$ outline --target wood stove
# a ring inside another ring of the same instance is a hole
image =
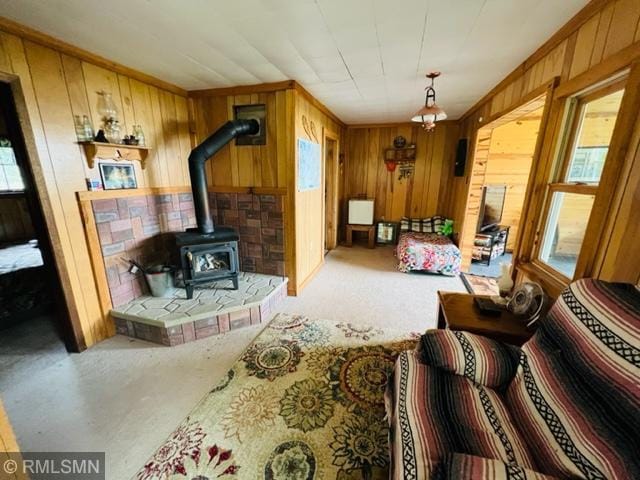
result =
[[[191,151],[189,158],[189,167],[197,227],[175,235],[176,245],[178,251],[188,300],[193,298],[193,289],[198,284],[231,278],[234,289],[238,290],[238,274],[240,270],[238,250],[238,235],[233,229],[226,227],[215,227],[210,212],[207,181],[204,168],[205,162],[229,142],[238,136],[259,133],[259,124],[255,119],[229,121]]]
[[[231,279],[234,289],[238,290],[238,274],[240,270],[238,250],[238,235],[232,228],[217,227],[213,234],[201,234],[197,232],[176,233],[176,245],[179,255],[187,297],[189,299],[193,298],[194,287],[199,284],[227,279]]]

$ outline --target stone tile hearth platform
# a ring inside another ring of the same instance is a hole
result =
[[[144,295],[111,310],[111,315],[115,321],[117,333],[153,342],[173,346],[225,332],[234,329],[267,321],[271,319],[277,305],[287,294],[287,277],[274,276],[254,273],[241,272],[239,276],[239,290],[231,290],[231,281],[227,280],[200,286],[194,290],[194,299],[186,299],[185,289],[176,288],[171,297],[161,298]]]

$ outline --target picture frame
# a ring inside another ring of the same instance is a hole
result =
[[[134,166],[132,164],[114,163],[104,163],[100,162],[99,165],[100,173],[104,190],[135,189],[137,188],[137,183]]]
[[[398,232],[399,228],[399,224],[396,222],[386,222],[382,221],[377,223],[376,230],[376,244],[383,244],[392,245],[397,243]]]
[[[233,105],[234,119],[255,119],[259,124],[259,131],[255,134],[238,136],[235,140],[235,145],[238,146],[266,145],[266,104],[252,104],[248,105]]]

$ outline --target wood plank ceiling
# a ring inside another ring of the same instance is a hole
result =
[[[187,0],[179,2],[172,0],[54,0],[0,0],[2,15],[103,56],[190,90],[295,79],[347,123],[406,122],[423,101],[424,73],[431,70],[441,70],[444,76],[437,82],[438,100],[452,118],[458,117],[584,6],[588,0],[367,0],[249,0],[235,1]]]

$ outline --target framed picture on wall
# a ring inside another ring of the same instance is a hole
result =
[[[100,163],[99,165],[103,186],[105,190],[127,189],[137,189],[137,183],[133,164],[105,163]]]
[[[236,105],[233,107],[234,111],[234,119],[254,119],[258,121],[259,125],[259,130],[256,134],[248,135],[243,135],[236,137],[235,142],[236,146],[249,145],[266,145],[266,108],[265,104],[253,104],[251,105]]]

